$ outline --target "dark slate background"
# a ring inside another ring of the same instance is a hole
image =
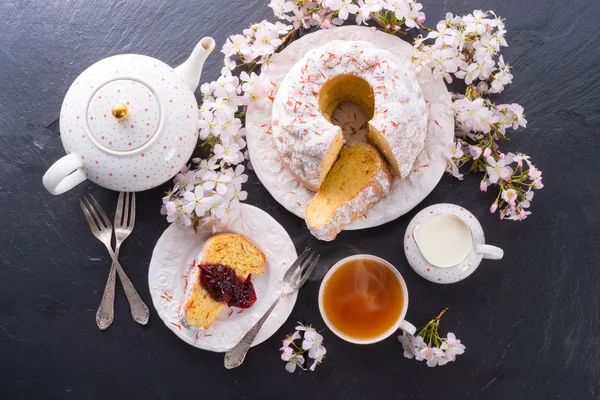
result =
[[[51,398],[94,399],[117,398],[342,398],[355,399],[386,398],[587,399],[600,397],[600,354],[599,155],[600,93],[599,75],[600,7],[597,0],[422,0],[431,26],[448,11],[463,14],[476,8],[493,9],[506,18],[509,46],[503,53],[515,76],[513,85],[495,99],[499,102],[518,102],[525,107],[529,128],[515,132],[504,149],[525,151],[543,171],[545,188],[534,199],[531,218],[522,223],[501,222],[487,211],[494,195],[478,193],[478,177],[469,177],[462,183],[447,176],[416,211],[385,226],[364,231],[345,232],[332,244],[319,243],[310,236],[302,221],[279,207],[251,172],[248,202],[266,210],[285,226],[298,248],[313,246],[324,256],[321,268],[301,292],[291,317],[269,341],[251,351],[243,367],[229,372],[222,367],[223,355],[197,350],[174,337],[153,311],[147,328],[133,323],[122,290],[118,287],[115,323],[102,333],[93,322],[110,263],[104,247],[90,234],[76,199],[91,191],[107,209],[114,210],[117,194],[86,183],[57,198],[47,194],[40,181],[45,170],[64,153],[59,137],[58,118],[61,102],[71,82],[88,66],[105,57],[126,52],[152,55],[172,65],[180,64],[203,35],[212,35],[220,47],[227,36],[272,15],[265,1],[164,1],[3,0],[0,5],[0,204],[1,215],[0,280],[0,399]],[[468,349],[455,363],[436,369],[403,357],[401,345],[393,338],[364,348],[342,342],[327,330],[323,332],[328,351],[326,362],[313,373],[287,374],[279,357],[280,340],[302,319],[324,329],[316,301],[321,276],[334,261],[357,252],[372,253],[392,261],[406,278],[411,298],[407,319],[421,325],[447,305],[451,308],[440,324],[443,332],[454,331]],[[490,243],[505,248],[504,260],[484,263],[468,280],[449,286],[434,285],[417,276],[407,265],[401,246],[405,226],[419,208],[439,202],[457,203],[471,210],[481,220]],[[143,298],[151,305],[146,272],[154,245],[168,223],[159,213],[160,199],[169,184],[139,195],[136,228],[121,250],[121,261]],[[217,79],[222,59],[216,52],[208,60],[201,81]]]

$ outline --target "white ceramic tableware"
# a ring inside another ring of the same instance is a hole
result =
[[[319,290],[318,299],[319,311],[324,321],[330,330],[339,337],[348,342],[358,344],[370,344],[382,341],[390,336],[399,329],[400,329],[412,335],[416,332],[416,327],[404,319],[406,315],[409,300],[408,295],[408,291],[404,279],[395,267],[387,261],[379,257],[366,254],[360,254],[347,257],[339,261],[331,267],[323,279]],[[327,316],[323,306],[323,295],[329,278],[342,266],[354,260],[372,260],[383,265],[392,271],[401,285],[403,297],[403,303],[401,312],[395,324],[385,332],[377,336],[366,339],[362,339],[349,336],[339,331],[331,322]]]
[[[364,215],[344,228],[346,230],[364,229],[381,225],[396,219],[408,212],[422,201],[436,186],[443,175],[447,163],[441,153],[454,141],[454,118],[451,105],[452,100],[443,80],[434,76],[429,71],[422,71],[416,75],[428,105],[429,115],[428,130],[424,148],[415,161],[412,172],[405,179],[395,180],[390,193]],[[300,218],[304,218],[305,209],[314,196],[314,192],[307,189],[294,178],[288,168],[283,167],[269,131],[271,124],[271,108],[263,109],[253,105],[249,105],[246,118],[247,140],[249,154],[255,174],[276,201]],[[359,40],[369,42],[390,52],[399,59],[408,63],[414,47],[402,39],[379,31],[372,32],[368,27],[352,26],[345,26],[334,29],[317,31],[294,41],[282,51],[272,56],[268,71],[262,72],[261,77],[276,83],[280,82],[292,66],[310,50],[323,45],[333,40]]]
[[[452,283],[457,282],[467,277],[475,271],[483,258],[498,260],[502,258],[504,253],[502,249],[485,244],[485,237],[482,227],[472,213],[462,207],[451,204],[437,204],[426,208],[417,214],[409,224],[406,231],[404,240],[405,254],[410,265],[419,275],[432,282],[439,283]]]
[[[153,304],[159,316],[170,330],[187,343],[201,349],[218,352],[225,352],[237,344],[246,333],[264,314],[280,294],[284,274],[297,257],[295,246],[284,228],[273,218],[265,212],[249,204],[240,204],[240,216],[231,223],[222,227],[222,232],[231,232],[243,235],[259,247],[266,255],[266,263],[262,273],[251,277],[257,296],[255,304],[247,309],[225,307],[208,330],[187,329],[181,325],[181,307],[186,286],[193,284],[186,279],[194,260],[198,261],[198,256],[204,244],[213,234],[210,227],[203,228],[197,233],[178,224],[172,224],[160,237],[153,252],[148,273],[149,286]],[[281,299],[254,340],[253,346],[261,343],[274,334],[289,317],[297,298],[297,291]]]
[[[198,105],[193,93],[198,85],[203,64],[215,45],[213,38],[205,37],[197,45],[187,61],[175,69],[152,57],[133,54],[118,55],[101,60],[88,68],[73,82],[64,99],[60,114],[60,129],[62,142],[67,154],[52,165],[43,177],[43,184],[50,193],[57,195],[65,192],[87,179],[109,189],[120,191],[141,191],[155,187],[169,180],[185,165],[196,146],[198,133]]]

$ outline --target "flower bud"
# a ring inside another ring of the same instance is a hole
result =
[[[485,158],[489,157],[491,153],[491,149],[490,148],[486,148],[483,153],[484,158]]]
[[[426,21],[426,17],[424,13],[420,13],[417,18],[417,22],[421,24],[422,24]]]
[[[494,202],[490,208],[490,213],[495,213],[495,211],[496,211],[498,207],[498,203]],[[501,217],[502,219],[502,215],[501,213]]]
[[[520,220],[524,220],[526,217],[525,210],[523,209],[522,208],[519,214],[519,216]]]
[[[482,180],[480,183],[480,191],[485,192],[487,191],[487,184],[486,180]]]

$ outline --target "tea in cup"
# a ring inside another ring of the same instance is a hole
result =
[[[329,329],[341,338],[349,342],[359,344],[368,344],[378,342],[390,336],[399,328],[411,334],[415,333],[416,329],[413,325],[404,320],[408,305],[408,294],[406,285],[402,277],[395,267],[385,260],[371,255],[355,255],[341,260],[330,269],[323,279],[319,292],[319,309],[324,320]]]

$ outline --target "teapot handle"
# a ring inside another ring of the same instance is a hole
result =
[[[482,245],[477,245],[476,248],[476,252],[482,255],[483,258],[494,260],[499,260],[503,258],[504,252],[503,250],[495,246],[485,245],[486,244]]]
[[[59,195],[71,189],[80,183],[87,179],[84,172],[82,171],[83,163],[80,156],[72,153],[63,157],[54,163],[43,176],[43,185],[52,195]]]

